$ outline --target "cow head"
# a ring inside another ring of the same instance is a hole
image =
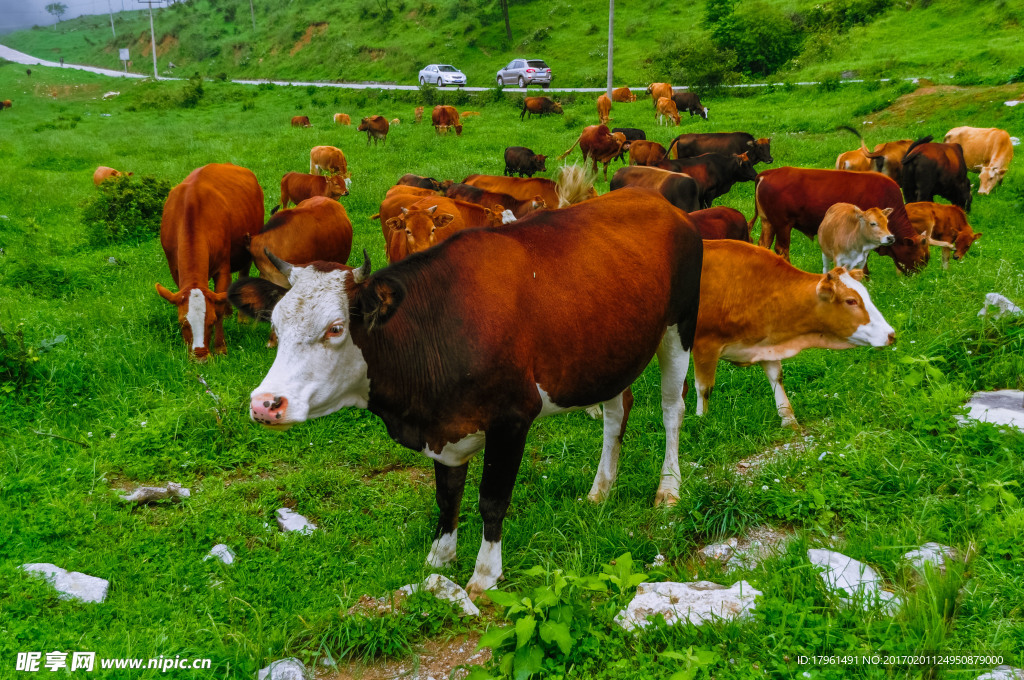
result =
[[[408,208],[403,207],[401,216],[388,219],[386,225],[394,232],[398,234],[404,233],[406,244],[407,253],[411,254],[423,251],[437,243],[437,230],[446,226],[454,220],[454,215],[446,213],[436,214],[437,205],[424,209],[416,207]]]
[[[196,287],[184,288],[177,293],[173,293],[157,282],[156,289],[161,297],[176,306],[179,323],[183,339],[189,347],[190,355],[198,361],[205,361],[210,355],[210,343],[215,328],[221,324],[225,314],[229,309],[226,293],[216,293],[204,288]],[[226,347],[214,347],[217,353],[226,353]]]
[[[361,121],[358,127],[357,126],[357,131],[369,131],[369,124],[370,118],[365,116]]]
[[[858,210],[859,227],[862,234],[868,241],[882,245],[892,245],[896,240],[895,236],[888,229],[888,216],[893,212],[892,208],[879,209],[875,206],[864,211]]]
[[[1000,185],[1007,171],[1006,167],[998,166],[984,166],[980,172],[980,186],[978,192],[980,194],[988,194],[996,187]]]
[[[546,172],[546,155],[535,155],[534,157],[533,168],[535,172]]]
[[[748,152],[735,155],[738,172],[739,181],[755,181],[758,174],[751,161]]]
[[[762,162],[769,164],[775,162],[770,152],[770,138],[762,138],[755,141],[747,141],[747,152],[750,158],[753,163]]]
[[[897,238],[893,245],[879,247],[876,252],[883,255],[892,257],[899,271],[904,274],[910,274],[918,272],[928,263],[930,256],[927,237],[919,233],[914,236]]]
[[[461,133],[463,129],[462,123],[458,123],[454,125],[454,127],[457,136],[461,136]]]
[[[822,275],[816,287],[817,301],[815,316],[822,321],[825,334],[848,346],[864,346],[881,347],[893,344],[895,337],[895,332],[872,302],[866,289],[862,284],[863,270],[848,271],[842,267],[838,267]]]
[[[326,178],[326,196],[332,199],[336,199],[342,196],[348,195],[348,186],[349,180],[339,173]]]
[[[706,120],[708,119],[708,115],[709,111],[708,107],[704,106],[706,107],[702,107],[702,111],[700,113],[701,117]]]

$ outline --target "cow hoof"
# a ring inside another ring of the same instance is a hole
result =
[[[485,595],[486,591],[495,587],[499,579],[495,579],[491,582],[487,583],[482,580],[473,579],[466,585],[466,591],[468,596],[471,601],[476,601]]]
[[[785,427],[790,428],[796,431],[801,431],[802,429],[799,424],[795,417],[788,417],[782,419],[782,426]]]
[[[677,494],[671,491],[659,490],[656,496],[655,503],[655,507],[672,507],[676,505],[679,499]]]

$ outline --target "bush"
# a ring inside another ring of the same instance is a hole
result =
[[[179,106],[183,108],[195,108],[199,103],[204,95],[203,78],[196,72],[188,81],[183,90],[179,102]]]
[[[663,71],[672,82],[684,83],[699,94],[713,91],[736,80],[736,75],[732,70],[736,64],[736,54],[731,50],[718,48],[706,34],[689,41],[675,43],[659,49],[657,59]]]
[[[716,43],[721,51],[731,47],[735,51],[737,64],[740,70],[749,75],[763,76],[774,72],[798,54],[804,36],[792,19],[781,11],[771,6],[759,3],[751,3],[743,7],[739,13],[733,15],[733,33],[728,41]]]
[[[39,354],[36,349],[26,344],[21,324],[14,333],[7,333],[0,327],[0,394],[11,394],[34,378],[36,374],[36,365],[39,361]]]
[[[102,245],[114,243],[138,243],[159,234],[163,205],[172,187],[172,182],[152,176],[135,177],[122,176],[109,179],[102,184],[98,195],[87,204],[82,213],[82,221],[86,228],[89,242],[94,245]]]

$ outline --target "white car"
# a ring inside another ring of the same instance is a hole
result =
[[[444,64],[431,64],[422,69],[419,73],[418,80],[420,86],[427,84],[434,84],[439,87],[447,85],[452,85],[461,86],[466,84],[466,77],[461,71],[450,65]]]

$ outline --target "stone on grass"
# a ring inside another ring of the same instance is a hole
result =
[[[762,594],[745,581],[741,581],[729,587],[706,581],[684,583],[668,582],[639,584],[636,595],[626,608],[618,613],[615,618],[616,623],[626,630],[635,630],[649,626],[652,618],[660,614],[669,625],[684,621],[697,625],[718,619],[745,618],[755,606],[755,598]]]
[[[1024,314],[1024,310],[1022,310],[1005,296],[992,292],[987,294],[986,293],[984,305],[977,316],[986,316],[990,307],[996,307],[997,311],[993,313],[994,318],[999,318],[1005,314],[1016,316]]]
[[[891,613],[901,605],[901,600],[892,593],[881,589],[882,579],[871,567],[838,552],[822,549],[808,549],[808,557],[813,565],[824,568],[820,576],[831,589],[845,592],[849,597],[840,596],[840,599],[849,604],[854,600],[862,601],[865,611],[877,604],[881,604],[887,612]]]
[[[312,533],[317,527],[303,516],[288,508],[281,508],[276,511],[277,522],[282,531],[287,532],[299,532],[305,535]]]
[[[309,680],[312,676],[307,670],[302,662],[295,658],[288,658],[271,662],[268,666],[258,671],[258,680]]]
[[[60,599],[74,599],[88,603],[105,601],[109,587],[109,582],[104,579],[87,575],[79,572],[69,572],[50,563],[31,563],[22,565],[22,569],[27,572],[40,575],[53,584],[60,593]]]
[[[699,551],[700,554],[705,560],[712,559],[724,562],[730,558],[738,545],[738,540],[735,538],[729,538],[725,543],[711,544],[706,546]]]
[[[924,573],[927,564],[941,572],[945,573],[946,562],[957,559],[957,552],[954,548],[933,542],[929,542],[914,550],[909,551],[902,556],[917,572]]]
[[[975,680],[1024,680],[1024,670],[1006,665],[1001,665],[996,667],[992,670],[977,677]]]
[[[706,546],[698,552],[705,561],[713,559],[723,563],[727,572],[739,569],[751,570],[757,567],[760,561],[781,553],[793,536],[771,527],[758,527],[749,531],[741,538],[731,538],[724,542]]]
[[[234,562],[235,556],[228,546],[224,544],[216,544],[211,550],[203,559],[204,562],[214,558],[219,560],[228,566]]]
[[[967,418],[957,417],[961,424],[967,424],[967,420],[971,419],[996,425],[1005,425],[1024,431],[1024,391],[1008,389],[989,392],[975,392],[966,405],[969,412]]]
[[[478,616],[480,612],[479,608],[473,603],[464,589],[449,579],[439,574],[431,574],[420,584],[410,584],[400,588],[399,592],[409,595],[422,589],[433,594],[435,597],[458,604],[462,610],[464,616]]]
[[[190,497],[190,489],[184,488],[178,483],[167,483],[166,487],[157,487],[143,486],[138,488],[129,494],[119,496],[125,502],[131,502],[144,503],[176,497],[185,498]]]

